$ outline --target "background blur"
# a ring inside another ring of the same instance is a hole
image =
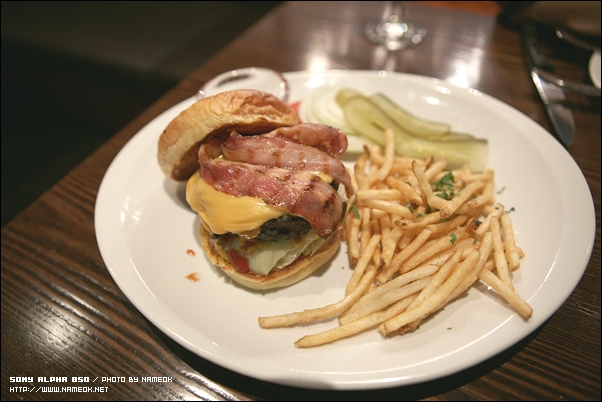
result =
[[[2,73],[1,172],[1,220],[4,225],[120,129],[177,83],[278,4],[280,1],[126,2],[1,2]]]
[[[282,1],[198,1],[80,2],[1,1],[2,56],[1,217],[3,226],[97,148],[165,93]],[[431,7],[450,8],[505,17],[506,22],[517,23],[530,19],[545,25],[573,27],[579,29],[594,27],[598,46],[600,38],[600,2],[533,1],[430,1],[425,3]]]

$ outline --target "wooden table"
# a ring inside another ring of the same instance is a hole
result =
[[[435,77],[477,89],[518,109],[549,131],[550,127],[524,64],[518,31],[499,23],[494,14],[454,9],[437,4],[411,3],[409,16],[427,26],[428,36],[420,46],[391,54],[365,40],[361,31],[367,21],[379,18],[383,2],[287,2],[279,6],[151,106],[2,229],[2,400],[164,400],[189,399],[226,400],[314,400],[462,399],[483,400],[535,399],[542,400],[600,400],[600,99],[570,94],[576,125],[576,138],[569,150],[587,179],[594,201],[596,213],[596,237],[592,255],[582,280],[564,305],[540,328],[510,349],[474,367],[442,379],[405,387],[372,391],[329,392],[286,387],[255,380],[217,366],[185,350],[149,322],[123,294],[112,279],[100,255],[95,237],[94,206],[100,182],[116,154],[138,130],[167,108],[192,95],[208,79],[227,70],[247,66],[262,66],[281,71],[328,69],[384,69]],[[35,393],[29,389],[43,385],[37,377],[68,377],[71,384],[72,377],[97,375],[137,377],[152,376],[173,377],[173,383],[110,383],[106,393]],[[587,69],[589,54],[543,37],[542,44],[563,78],[578,81],[589,81]]]

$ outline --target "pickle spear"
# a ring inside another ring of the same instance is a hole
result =
[[[397,155],[415,158],[427,158],[433,156],[436,160],[447,159],[449,169],[458,169],[466,162],[474,172],[481,172],[485,170],[488,156],[488,140],[471,137],[453,140],[437,141],[412,134],[402,127],[366,96],[356,94],[346,97],[342,105],[345,116],[349,124],[360,134],[368,138],[381,146],[385,145],[384,129],[391,128],[395,134],[395,151]]]
[[[376,93],[368,98],[401,127],[411,134],[427,138],[434,139],[443,135],[451,132],[451,125],[446,123],[437,122],[424,120],[414,115],[402,108],[382,93]]]

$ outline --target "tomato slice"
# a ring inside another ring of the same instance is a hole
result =
[[[228,252],[228,256],[230,260],[234,266],[237,271],[241,273],[246,273],[250,272],[249,263],[247,259],[241,255],[238,251],[234,249],[230,249]]]
[[[299,116],[299,108],[301,101],[298,101],[291,104],[289,104],[289,108],[290,106],[294,111],[297,116],[298,121],[301,122],[301,120]]]

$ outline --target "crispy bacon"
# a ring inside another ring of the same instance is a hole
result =
[[[340,160],[312,146],[305,145],[286,137],[278,137],[262,135],[250,136],[243,136],[237,133],[232,133],[228,140],[221,145],[222,153],[231,160],[269,167],[309,170],[324,173],[333,177],[335,182],[344,184],[348,198],[353,195],[353,189],[349,172]]]
[[[202,145],[199,149],[200,174],[203,179],[217,190],[235,196],[253,196],[261,199],[269,205],[283,208],[307,220],[318,236],[326,239],[342,221],[346,206],[334,189],[315,174],[306,170],[294,170],[283,168],[259,166],[243,162],[225,161],[216,161],[207,154],[207,145]]]
[[[319,149],[338,159],[346,150],[348,146],[348,141],[346,135],[338,128],[316,123],[305,123],[294,126],[278,128],[264,135],[270,137],[283,137],[295,140],[302,144],[314,147]]]

